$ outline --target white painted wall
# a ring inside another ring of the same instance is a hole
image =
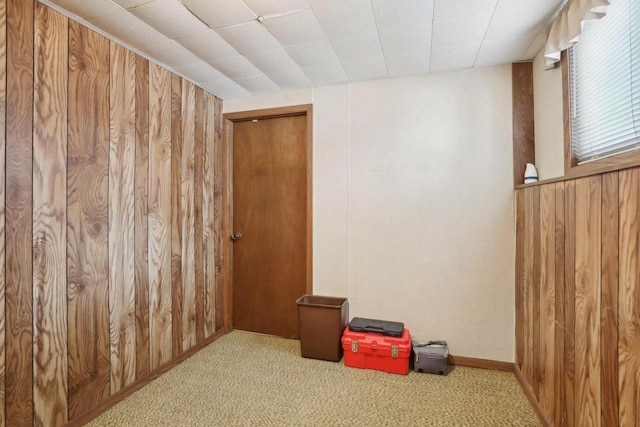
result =
[[[544,60],[542,49],[534,60],[533,66],[534,88],[535,145],[535,161],[540,180],[559,177],[564,175],[564,135],[563,124],[562,71],[560,67],[549,70],[544,70]]]
[[[370,317],[403,321],[417,339],[446,339],[455,355],[513,362],[514,346],[514,225],[513,204],[511,75],[509,66],[497,67],[342,85],[224,102],[224,112],[240,111],[312,102],[314,107],[313,153],[314,241],[314,293],[349,297],[351,316]]]

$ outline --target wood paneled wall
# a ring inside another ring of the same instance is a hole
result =
[[[558,426],[640,426],[640,167],[565,181],[516,189],[517,216],[516,251],[516,364],[539,404],[549,423]]]
[[[150,375],[186,351],[201,344],[222,329],[222,180],[221,100],[164,69],[33,0],[0,0],[0,197],[0,425],[62,425],[99,406],[120,391]]]

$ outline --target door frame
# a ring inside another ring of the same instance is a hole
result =
[[[307,169],[306,173],[307,191],[306,210],[307,208],[306,231],[306,293],[311,295],[313,274],[312,270],[313,206],[312,201],[313,197],[312,174],[312,139],[313,107],[311,103],[291,106],[227,113],[223,114],[223,131],[224,149],[222,154],[227,172],[223,175],[227,177],[225,188],[228,196],[224,198],[223,241],[223,253],[226,260],[224,264],[225,271],[224,275],[225,279],[224,308],[225,330],[233,330],[233,251],[231,237],[233,230],[233,133],[234,123],[256,119],[274,118],[304,115],[306,116],[306,151]]]

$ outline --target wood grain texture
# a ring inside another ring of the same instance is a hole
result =
[[[619,288],[618,326],[619,414],[619,426],[637,426],[640,421],[640,339],[640,291],[638,280],[640,273],[640,211],[638,207],[640,200],[640,169],[620,171],[619,176]]]
[[[521,371],[523,369],[524,353],[524,290],[525,283],[524,266],[524,236],[525,214],[524,189],[518,189],[515,196],[516,202],[516,247],[515,252],[516,256],[515,263],[516,274],[515,293],[515,335],[516,347],[515,351],[516,357],[516,364]]]
[[[7,54],[6,155],[5,252],[6,354],[6,425],[29,425],[33,423],[33,375],[32,330],[33,326],[32,307],[32,242],[33,230],[32,215],[33,85],[33,24],[34,0],[7,0]]]
[[[182,84],[182,147],[180,171],[182,222],[182,285],[183,290],[182,335],[183,349],[187,349],[196,344],[196,308],[195,269],[195,238],[194,173],[195,125],[195,85],[183,79]]]
[[[33,180],[33,303],[34,325],[33,339],[34,411],[34,425],[62,425],[68,421],[68,404],[67,400],[68,382],[67,342],[66,223],[66,200],[67,182],[66,175],[67,153],[68,23],[66,17],[40,3],[35,4],[34,55]]]
[[[150,372],[149,328],[149,277],[148,254],[148,185],[149,163],[149,61],[136,54],[135,89],[135,125],[136,129],[135,162],[135,219],[134,223],[135,231],[135,299],[136,321],[136,378],[142,378]]]
[[[149,155],[149,236],[150,326],[151,370],[156,369],[172,359],[171,266],[171,187],[170,183],[172,178],[171,160],[171,74],[165,69],[151,62],[149,81],[149,134],[150,138]]]
[[[618,172],[602,175],[602,273],[601,314],[601,372],[602,426],[618,426],[618,285],[618,271],[619,217]]]
[[[215,108],[215,97],[205,91],[203,101],[203,114],[204,120],[203,131],[203,144],[202,211],[203,233],[202,245],[203,251],[203,272],[202,276],[203,288],[204,332],[205,337],[209,337],[215,332],[216,296],[216,251],[220,248],[215,240],[216,220],[215,211],[218,209],[215,190],[216,153],[215,140],[216,131]]]
[[[171,143],[172,147],[171,158],[172,175],[171,180],[172,231],[171,240],[172,249],[171,256],[172,298],[172,353],[175,358],[183,352],[183,342],[182,338],[183,332],[183,297],[182,274],[182,194],[181,175],[182,153],[182,79],[176,75],[171,75]]]
[[[540,187],[540,298],[540,356],[539,394],[538,399],[542,408],[546,414],[554,414],[555,408],[555,335],[556,321],[555,317],[556,263],[556,190],[554,184]]]
[[[194,135],[194,158],[193,162],[194,172],[194,246],[195,318],[195,328],[196,342],[199,343],[203,341],[205,336],[204,323],[204,276],[203,255],[204,251],[203,244],[203,165],[204,161],[203,157],[204,127],[204,92],[200,87],[195,87]]]
[[[576,216],[575,221],[575,319],[575,370],[576,376],[575,397],[576,426],[601,426],[600,365],[601,257],[601,176],[576,179],[575,190]]]
[[[110,377],[108,291],[109,265],[108,234],[109,76],[109,40],[74,22],[69,20],[69,78],[67,192],[67,265],[69,397],[69,419],[91,409],[110,395]]]
[[[570,427],[575,426],[575,343],[576,328],[575,323],[575,247],[576,229],[575,225],[576,215],[576,202],[575,180],[565,182],[565,271],[564,304],[564,377],[563,382],[564,386],[562,415],[563,425]]]
[[[524,269],[525,285],[523,291],[524,341],[523,373],[537,398],[538,394],[538,371],[537,367],[539,362],[538,352],[539,342],[539,288],[538,284],[539,270],[538,256],[539,252],[539,187],[532,187],[525,190],[524,198],[525,204],[524,249]]]
[[[109,220],[110,225],[109,236],[110,272],[109,294],[111,353],[111,394],[115,393],[135,380],[136,370],[135,265],[134,240],[135,148],[135,54],[111,41],[110,58],[111,65],[110,84],[110,107]]]
[[[562,182],[553,184],[555,195],[556,223],[555,232],[556,239],[555,254],[555,311],[554,376],[554,414],[548,414],[557,427],[563,425],[564,379],[564,347],[565,325],[564,309],[565,295],[565,201],[564,193],[566,187]]]
[[[5,294],[6,290],[5,273],[5,191],[6,170],[5,172],[6,146],[5,141],[6,135],[6,24],[6,0],[0,0],[0,176],[4,177],[0,185],[0,427],[6,426],[5,389],[5,344],[6,327],[5,316]]]
[[[214,152],[215,159],[214,176],[214,218],[215,226],[214,230],[215,248],[215,280],[216,286],[214,306],[215,314],[215,330],[231,329],[231,312],[232,308],[231,297],[231,282],[230,278],[231,270],[231,242],[224,234],[228,235],[231,222],[230,205],[231,172],[229,150],[229,144],[232,138],[227,138],[223,128],[225,122],[222,112],[222,100],[216,97],[214,101],[215,112],[213,116],[215,121]]]
[[[512,82],[513,122],[514,186],[524,183],[524,173],[527,162],[535,163],[534,114],[533,83],[533,62],[512,63]]]
[[[294,301],[306,292],[307,204],[306,115],[293,116],[238,122],[234,124],[233,150],[233,224],[234,230],[241,232],[244,237],[233,244],[233,325],[240,329],[292,338],[296,338],[298,333],[298,320]]]

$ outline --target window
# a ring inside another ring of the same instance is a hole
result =
[[[640,0],[612,0],[606,16],[598,21],[586,21],[579,42],[569,50],[569,75],[572,165],[578,165],[640,149]]]

